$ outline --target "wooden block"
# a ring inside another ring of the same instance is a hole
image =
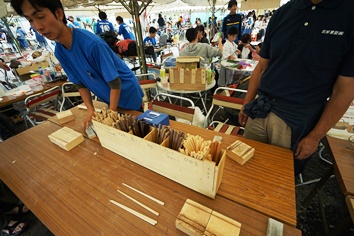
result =
[[[188,235],[196,236],[199,235],[203,235],[210,217],[212,210],[200,204],[189,199],[187,199],[186,202],[183,207],[177,218],[176,223],[176,228],[182,231]]]
[[[177,218],[176,223],[176,228],[182,231],[188,235],[194,236],[201,235],[213,236],[218,235],[220,236],[225,235],[229,235],[238,236],[240,232],[241,225],[240,223],[217,212],[213,211],[209,208],[202,205],[189,199],[187,199],[180,213]]]
[[[68,151],[69,151],[73,148],[85,140],[82,134],[75,131],[67,127],[64,127],[49,135],[48,136],[51,141],[52,142],[62,148]]]
[[[234,143],[227,147],[227,151],[226,155],[237,162],[242,165],[245,163],[254,155],[255,149],[244,143],[238,140],[237,139]]]
[[[58,119],[60,124],[63,124],[72,120],[74,120],[74,117],[71,111],[69,110],[65,110],[67,111],[60,112],[56,114],[56,115]]]
[[[204,235],[208,236],[212,236],[216,235],[221,236],[228,236],[226,235],[238,236],[240,233],[241,227],[241,223],[240,223],[236,221],[217,212],[213,211],[208,223],[206,230],[204,234]]]

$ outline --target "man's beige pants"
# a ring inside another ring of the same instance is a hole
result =
[[[273,113],[269,112],[266,118],[256,118],[254,119],[248,118],[245,128],[244,137],[253,140],[285,148],[290,149],[291,145],[291,130],[289,126],[280,118]]]

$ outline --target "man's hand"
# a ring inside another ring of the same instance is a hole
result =
[[[86,120],[84,122],[83,126],[84,130],[90,127],[93,115],[94,117],[95,115],[93,111],[89,111],[89,109],[87,113]]]
[[[316,152],[319,144],[319,141],[309,136],[304,136],[306,137],[302,138],[298,144],[295,154],[295,158],[300,160],[305,159],[309,157],[315,152]]]
[[[243,106],[239,113],[238,118],[239,124],[244,127],[247,121],[248,117],[243,111],[244,109]]]

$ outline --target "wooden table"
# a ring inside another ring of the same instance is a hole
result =
[[[5,96],[1,97],[4,99],[0,102],[0,108],[3,107],[10,105],[11,105],[14,103],[24,100],[29,96],[43,92],[47,90],[56,86],[60,86],[67,81],[58,80],[60,81],[58,81],[51,83],[46,83],[43,87],[43,89],[36,91],[30,94],[26,94],[21,96]]]
[[[349,147],[348,141],[336,138],[330,137],[328,135],[327,139],[330,146],[331,151],[333,155],[333,161],[335,174],[343,192],[345,196],[350,195],[354,196],[354,150],[350,150]]]
[[[214,199],[209,198],[170,180],[128,160],[104,148],[97,142],[87,139],[69,152],[65,151],[49,141],[47,136],[62,127],[52,122],[47,121],[1,143],[0,172],[0,177],[46,226],[56,235],[184,235],[174,226],[177,216],[187,198],[194,200],[242,223],[241,235],[265,235],[268,217],[251,209],[219,195]],[[158,221],[157,225],[153,226],[141,220],[110,203],[110,198],[117,201]],[[118,193],[116,189],[119,189],[159,212],[159,216],[153,215]],[[165,202],[164,206],[159,205],[145,198],[123,186],[123,182]],[[288,225],[284,225],[284,235],[301,235],[300,231]],[[224,175],[224,180],[231,175]],[[222,185],[228,185],[226,180]]]
[[[310,203],[316,194],[320,202],[320,196],[318,192],[327,181],[334,172],[342,190],[344,195],[347,199],[354,195],[354,150],[350,150],[348,142],[344,140],[327,136],[323,141],[329,153],[333,160],[333,164],[324,174],[321,178],[319,182],[317,182],[313,189],[309,194],[303,201],[302,206],[306,208]],[[343,219],[338,226],[334,229],[330,230],[327,221],[323,205],[320,204],[322,219],[325,233],[329,235],[340,235],[346,228],[351,227],[352,223],[350,217]],[[351,202],[347,202],[349,211],[352,211],[352,207]]]
[[[237,139],[255,148],[256,150],[255,154],[246,164],[242,166],[227,157],[221,185],[217,195],[228,199],[234,202],[241,204],[275,219],[295,227],[296,225],[296,212],[295,189],[292,152],[288,150],[242,138],[228,135],[173,121],[171,121],[171,127],[188,133],[197,134],[208,140],[212,140],[215,135],[223,136],[223,148],[225,148]],[[85,111],[76,107],[71,109],[76,119],[64,125],[84,134],[82,128],[82,123],[86,116]],[[55,116],[49,119],[49,120],[55,123],[60,124]],[[130,111],[125,112],[138,115],[140,112]],[[95,102],[95,107],[100,108],[100,102]]]

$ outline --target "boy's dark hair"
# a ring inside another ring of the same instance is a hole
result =
[[[230,7],[231,9],[233,5],[236,5],[237,7],[237,1],[235,0],[230,0],[228,4],[228,10]]]
[[[248,33],[244,34],[243,33],[241,40],[241,42],[245,44],[250,42],[251,40],[250,34],[246,34]]]
[[[64,14],[63,21],[63,22],[66,26],[67,22],[67,19],[66,19],[64,10],[62,4],[60,0],[52,0],[48,1],[36,0],[28,0],[31,5],[37,10],[39,10],[38,7],[44,8],[48,8],[53,14],[56,18],[55,12],[58,8],[62,9]],[[23,16],[23,10],[22,12],[21,7],[22,5],[24,0],[11,0],[11,5],[18,15]]]
[[[191,42],[195,40],[197,36],[198,32],[196,28],[191,28],[187,29],[186,33],[186,37],[189,42]]]
[[[228,30],[227,34],[232,36],[233,35],[238,35],[239,34],[239,30],[235,27],[230,27]]]
[[[98,15],[101,20],[106,20],[107,18],[107,14],[105,13],[106,12],[100,11]]]
[[[202,25],[198,25],[196,28],[197,31],[200,32],[204,32],[205,30],[204,26]]]
[[[122,23],[124,22],[122,17],[121,16],[117,16],[116,19],[116,21],[118,21]]]
[[[156,31],[158,30],[154,27],[151,27],[150,26],[149,31],[150,34],[158,32]]]

